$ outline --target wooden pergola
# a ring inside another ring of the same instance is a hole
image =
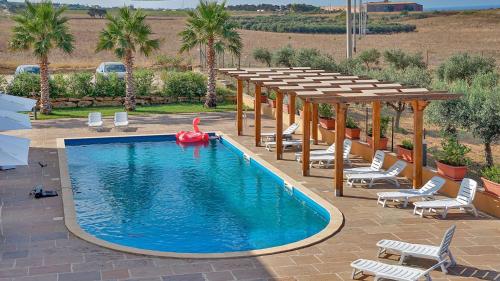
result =
[[[407,87],[401,84],[381,81],[364,77],[344,75],[306,67],[298,68],[233,68],[217,69],[220,73],[231,76],[237,80],[237,135],[243,135],[243,82],[255,84],[255,145],[260,147],[261,137],[261,91],[262,87],[276,91],[276,156],[278,160],[282,159],[283,125],[283,101],[284,95],[288,95],[289,105],[292,109],[289,118],[289,124],[295,123],[295,102],[296,96],[303,101],[302,172],[304,176],[309,176],[309,170],[310,148],[311,136],[314,143],[318,143],[318,104],[323,103],[334,105],[336,114],[335,145],[335,179],[334,184],[336,196],[343,196],[343,143],[345,136],[345,125],[347,109],[350,103],[372,103],[372,156],[380,145],[380,123],[381,106],[383,102],[392,102],[401,101],[411,103],[414,115],[413,121],[414,129],[414,150],[413,188],[419,188],[422,184],[423,132],[423,112],[430,100],[441,100],[458,99],[460,95],[439,91],[430,91],[425,88]]]

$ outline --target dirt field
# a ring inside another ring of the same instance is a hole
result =
[[[500,9],[462,14],[437,16],[423,19],[404,21],[417,25],[417,32],[386,35],[371,35],[364,38],[359,42],[358,51],[370,48],[386,49],[391,48],[400,48],[414,52],[421,52],[426,56],[428,51],[430,66],[434,67],[453,53],[466,52],[493,56],[500,61]],[[51,59],[52,69],[93,69],[102,61],[116,60],[111,53],[102,53],[96,54],[94,51],[99,31],[104,27],[105,20],[99,19],[93,19],[81,14],[70,14],[71,29],[76,38],[76,51],[70,56],[54,52]],[[317,48],[332,54],[338,59],[343,59],[345,51],[345,35],[323,35],[276,33],[241,30],[245,46],[241,61],[242,65],[254,64],[250,54],[255,47],[267,47],[271,49],[275,49],[286,44],[290,44],[295,47]],[[180,44],[177,34],[183,28],[185,19],[181,17],[150,17],[150,21],[157,36],[163,39],[163,44],[159,53],[176,54]],[[4,16],[0,16],[0,73],[9,74],[19,64],[36,62],[29,54],[19,53],[13,53],[7,50],[7,45],[13,24],[12,20]],[[137,64],[144,66],[150,65],[155,60],[142,57],[137,57]],[[197,64],[198,60],[197,51],[193,51],[191,55]],[[232,60],[228,57],[225,61],[227,65]]]

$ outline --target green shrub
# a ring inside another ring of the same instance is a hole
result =
[[[294,48],[293,48],[289,45],[286,46],[276,51],[275,56],[275,58],[274,58],[276,65],[288,67],[290,67],[294,64],[295,54],[296,52]]]
[[[381,54],[377,49],[371,48],[373,49],[369,49],[362,52],[358,55],[358,59],[365,64],[366,68],[369,69],[379,64],[379,62]]]
[[[494,166],[485,168],[482,172],[482,176],[488,180],[500,184],[500,165],[498,165]]]
[[[405,149],[409,150],[413,150],[414,145],[413,144],[411,140],[403,140],[401,145],[400,146]]]
[[[217,97],[221,97],[225,98],[231,96],[236,96],[236,91],[233,90],[226,87],[218,86],[216,88],[216,95]]]
[[[119,79],[116,74],[112,74],[107,77],[102,75],[98,74],[95,79],[94,91],[93,92],[94,96],[101,97],[121,97],[125,96],[125,82],[123,79]]]
[[[141,70],[136,70],[133,75],[134,77],[135,89],[136,95],[141,96],[148,96],[153,94],[154,90],[154,85],[153,87],[154,79],[154,73],[152,70],[144,69],[139,69]]]
[[[423,57],[421,53],[410,54],[406,53],[400,49],[395,49],[391,50],[384,51],[384,57],[385,61],[395,68],[399,70],[405,69],[409,67],[425,68],[426,66],[425,62],[423,61]]]
[[[192,72],[169,72],[165,75],[163,75],[164,81],[164,85],[163,94],[170,97],[186,97],[192,100],[198,99],[206,94],[207,90],[207,82],[206,78],[203,74]]]
[[[331,118],[334,116],[334,112],[332,106],[329,104],[319,104],[318,110],[319,112],[319,116],[323,118]]]
[[[438,67],[437,74],[439,79],[443,80],[449,83],[459,80],[464,80],[470,83],[475,75],[482,73],[490,73],[495,71],[496,67],[496,63],[494,58],[491,58],[479,56],[473,56],[466,53],[461,53],[453,56],[446,61]]]
[[[158,55],[156,59],[156,61],[155,65],[164,70],[173,71],[185,71],[189,68],[190,61],[185,61],[183,56],[178,56],[180,55],[175,56],[163,55]]]
[[[276,100],[276,92],[274,91],[270,91],[268,94],[268,98],[272,100]]]
[[[458,167],[459,166],[467,166],[471,162],[469,158],[465,156],[467,154],[472,150],[468,147],[459,143],[457,138],[451,137],[446,137],[441,144],[442,150],[437,152],[437,157],[438,161],[447,165]]]
[[[272,58],[273,56],[270,50],[266,48],[257,48],[253,50],[253,56],[255,60],[264,64],[269,67],[272,65]]]
[[[391,121],[391,118],[388,116],[381,116],[380,129],[380,136],[381,138],[385,138],[387,137],[387,133],[390,121]],[[367,134],[370,136],[372,136],[372,129],[371,127],[367,130]]]
[[[50,91],[50,95],[52,98],[63,97],[69,97],[70,95],[68,92],[68,86],[67,79],[61,74],[55,74],[49,81]]]
[[[30,97],[38,97],[40,90],[40,76],[38,75],[23,73],[16,76],[7,87],[7,91],[10,95]]]
[[[94,92],[95,88],[92,82],[93,74],[89,72],[81,72],[77,73],[73,73],[67,77],[67,91],[72,95],[76,97],[94,96]]]
[[[353,118],[349,117],[346,120],[346,128],[352,129],[356,129],[360,127],[358,125],[357,123]]]
[[[0,75],[0,92],[6,92],[8,84],[6,78],[2,75]]]

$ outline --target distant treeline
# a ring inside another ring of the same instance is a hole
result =
[[[292,12],[300,12],[305,13],[318,12],[322,12],[321,8],[313,5],[303,4],[293,4],[283,5],[261,4],[256,5],[252,4],[244,4],[240,5],[236,5],[228,6],[228,10],[239,11],[258,11],[279,12],[283,12],[287,11]]]
[[[6,0],[0,0],[0,9],[5,9],[12,13],[17,13],[25,9],[27,5],[23,2],[10,2]],[[78,4],[65,4],[53,3],[54,7],[65,6],[71,10],[88,10],[90,6]],[[99,6],[94,6],[95,8],[99,8]]]
[[[346,32],[346,28],[344,22],[328,16],[316,16],[292,15],[274,16],[240,17],[234,17],[233,19],[241,29],[285,33],[283,32],[298,33],[310,33],[333,34],[341,34]],[[411,32],[416,30],[416,26],[411,24],[407,24],[380,22],[369,22],[367,27],[369,33],[376,34],[406,32]]]

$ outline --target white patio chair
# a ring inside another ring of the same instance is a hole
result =
[[[386,279],[402,281],[416,281],[423,278],[428,281],[432,280],[430,273],[435,269],[442,265],[439,263],[426,270],[419,269],[406,266],[385,264],[381,262],[370,260],[363,259],[359,259],[351,263],[351,267],[354,267],[352,274],[352,278],[353,280],[358,273],[364,274],[366,272],[376,275],[374,280]]]
[[[287,140],[291,139],[293,134],[296,132],[299,127],[299,124],[297,123],[292,123],[288,128],[283,131],[283,137],[286,141]],[[276,138],[276,133],[261,133],[261,140],[265,141],[263,142],[270,141],[274,141]]]
[[[474,180],[468,178],[464,178],[461,183],[460,188],[458,194],[456,198],[450,198],[438,200],[417,202],[414,203],[414,213],[423,217],[424,212],[426,209],[430,212],[437,212],[438,209],[442,209],[442,219],[446,218],[447,214],[450,209],[456,209],[465,210],[470,209],[477,218],[478,215],[477,210],[473,204],[473,200],[477,189],[477,182]]]
[[[437,176],[433,176],[423,187],[419,189],[405,189],[397,191],[391,192],[381,192],[377,193],[378,198],[377,203],[385,207],[387,200],[391,200],[394,202],[403,202],[403,207],[407,207],[408,203],[410,199],[433,199],[434,195],[438,191],[442,188],[446,181],[442,178]]]
[[[120,128],[122,129],[127,128],[129,124],[127,112],[116,112],[114,116],[114,124],[115,128],[120,129]]]
[[[357,180],[363,183],[368,180],[370,181],[368,187],[371,188],[376,180],[381,180],[392,181],[398,187],[400,186],[397,177],[402,171],[406,168],[407,164],[405,161],[399,160],[386,171],[364,173],[346,174],[347,182],[348,186],[352,187],[355,181]]]
[[[283,150],[285,150],[295,148],[296,151],[300,150],[302,146],[302,140],[295,140],[291,139],[293,140],[283,140],[282,143]],[[272,142],[266,142],[265,145],[266,150],[271,151],[272,151],[272,148],[277,146],[275,145],[278,144],[274,141],[270,141]]]
[[[443,273],[447,274],[447,268],[456,264],[456,262],[451,252],[450,247],[456,227],[454,224],[445,233],[440,246],[418,244],[414,244],[395,240],[381,240],[376,244],[379,249],[378,256],[389,251],[400,255],[399,264],[403,264],[406,257],[413,257],[437,260],[441,265],[441,269]]]
[[[312,167],[316,164],[320,167],[328,167],[332,165],[335,160],[335,155],[333,154],[325,154],[321,155],[314,155],[310,157],[310,166]],[[343,157],[344,161],[351,165],[351,163],[349,157],[350,152],[352,147],[352,141],[348,139],[345,139],[343,145]]]
[[[321,155],[333,155],[335,152],[335,144],[331,144],[327,149],[315,150],[310,151],[310,156]],[[296,161],[297,161],[301,162],[302,152],[299,152],[295,154]]]
[[[89,129],[92,129],[99,130],[103,128],[103,124],[102,115],[100,112],[90,112],[88,116],[88,122],[87,122]]]
[[[372,161],[371,166],[367,167],[360,167],[354,168],[344,169],[344,173],[353,174],[359,173],[380,172],[383,166],[383,165],[385,158],[385,153],[381,150],[377,150]]]

